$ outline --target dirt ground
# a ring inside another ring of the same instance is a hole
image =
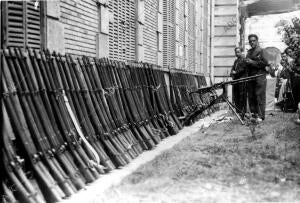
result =
[[[121,184],[108,190],[104,196],[96,197],[93,202],[172,202],[296,202],[300,202],[300,126],[293,124],[294,114],[272,112],[272,115],[268,115],[263,123],[255,127],[253,135],[249,127],[240,125],[237,120],[215,124],[188,137],[171,149],[163,153],[150,162],[142,166],[132,174],[123,180]]]

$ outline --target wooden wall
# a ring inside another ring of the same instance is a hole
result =
[[[138,14],[135,32],[137,39],[146,38],[140,42],[129,43],[133,48],[132,53],[137,55],[136,59],[144,61],[144,57],[147,62],[157,63],[166,67],[175,67],[179,69],[189,69],[194,72],[201,73],[208,76],[212,70],[216,82],[222,80],[227,77],[234,60],[234,47],[236,46],[238,37],[237,21],[238,17],[238,0],[189,0],[191,6],[195,7],[193,14],[187,15],[189,6],[185,4],[183,0],[159,0],[159,6],[150,4],[155,0],[147,0],[145,5],[145,0],[137,0],[144,3],[143,9],[136,11]],[[48,45],[56,40],[52,38],[62,38],[57,45],[48,46],[55,51],[58,44],[64,44],[61,48],[64,52],[77,55],[100,56],[108,56],[109,50],[108,36],[112,35],[108,28],[108,24],[111,26],[115,19],[112,20],[111,10],[98,4],[96,0],[57,0],[59,6],[56,5],[49,8],[47,13],[49,25],[54,24],[53,29],[48,30]],[[193,47],[194,55],[187,54],[188,44],[192,44],[185,35],[188,30],[190,24],[195,26],[190,26],[190,30],[195,31],[193,41],[197,45]],[[150,20],[153,16],[157,21],[157,29],[152,27],[156,24]],[[62,34],[58,35],[64,37],[56,37],[55,33],[59,27]],[[212,21],[214,29],[209,29]],[[155,11],[158,9],[157,15],[150,11]],[[144,20],[139,20],[140,16],[144,16]],[[164,49],[163,58],[160,52]],[[188,58],[193,59],[188,63]],[[147,6],[147,12],[143,11]],[[165,61],[162,65],[162,57]],[[212,51],[213,57],[209,56]],[[131,0],[126,0],[130,2],[136,2]],[[183,17],[185,22],[181,22]],[[106,37],[100,35],[104,33]],[[210,43],[212,37],[213,44]],[[193,65],[193,69],[188,67]],[[134,25],[134,21],[130,24]],[[57,9],[57,12],[52,12]]]
[[[238,18],[238,0],[215,0],[214,21],[214,51],[213,49],[214,57],[214,72],[215,82],[222,81],[228,79],[229,74],[235,58],[234,53],[234,49],[238,43],[238,30],[237,26]]]
[[[99,29],[99,10],[96,0],[60,0],[60,7],[61,11],[60,20],[64,27],[64,35],[65,53],[68,53],[77,55],[81,55],[96,56],[97,50],[97,37]]]

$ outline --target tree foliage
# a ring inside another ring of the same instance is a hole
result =
[[[300,18],[296,17],[292,19],[291,22],[283,21],[279,22],[278,27],[278,32],[282,35],[282,39],[285,44],[294,51],[295,54],[298,55],[300,54]]]

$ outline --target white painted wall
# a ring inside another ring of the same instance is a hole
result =
[[[214,82],[220,82],[229,79],[229,74],[235,58],[234,53],[234,48],[237,46],[239,37],[238,36],[239,33],[238,30],[237,22],[239,22],[238,15],[238,0],[215,0],[214,19],[214,23],[213,52],[212,52],[214,56],[213,60],[214,64]]]

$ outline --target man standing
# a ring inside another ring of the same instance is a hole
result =
[[[233,101],[235,105],[237,108],[238,112],[241,116],[243,119],[245,114],[247,106],[247,90],[246,83],[239,83],[241,84],[237,84],[233,85],[232,89],[233,95]],[[245,77],[247,77],[247,73],[246,68],[245,58],[242,54],[242,50],[240,47],[236,47],[235,50],[235,54],[237,58],[234,62],[231,72],[231,76],[233,80],[238,79]]]
[[[250,76],[261,74],[265,75],[263,76],[258,78],[248,83],[248,99],[250,110],[250,112],[254,114],[257,119],[258,123],[265,119],[266,96],[266,83],[267,85],[266,75],[267,71],[266,70],[267,63],[263,60],[261,56],[262,50],[259,46],[258,40],[258,36],[254,34],[250,34],[248,37],[249,43],[251,47],[252,48],[248,51],[246,59],[248,74]]]

